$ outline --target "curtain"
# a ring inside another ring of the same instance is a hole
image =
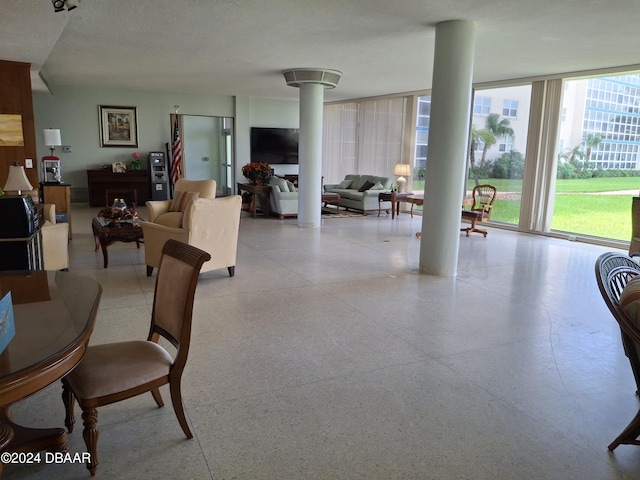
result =
[[[324,107],[323,126],[323,169],[324,183],[338,183],[348,174],[367,174],[392,177],[395,164],[403,162],[404,140],[406,121],[407,99],[403,97],[369,100],[328,105]]]

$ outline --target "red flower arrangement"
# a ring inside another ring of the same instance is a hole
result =
[[[248,179],[250,184],[264,184],[265,180],[273,174],[272,169],[269,164],[262,162],[253,162],[247,164],[242,167],[242,174]]]

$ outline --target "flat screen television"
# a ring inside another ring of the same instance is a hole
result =
[[[273,128],[251,127],[251,162],[264,162],[270,164],[298,164],[299,129],[289,128]]]

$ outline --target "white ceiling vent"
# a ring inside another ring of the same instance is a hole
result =
[[[320,84],[327,88],[335,88],[342,74],[340,71],[328,69],[308,68],[295,68],[282,71],[288,86],[299,87],[304,84]]]

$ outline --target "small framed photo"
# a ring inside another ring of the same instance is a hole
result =
[[[100,105],[99,110],[101,137],[100,147],[138,147],[137,118],[137,111],[136,107],[105,106]]]

